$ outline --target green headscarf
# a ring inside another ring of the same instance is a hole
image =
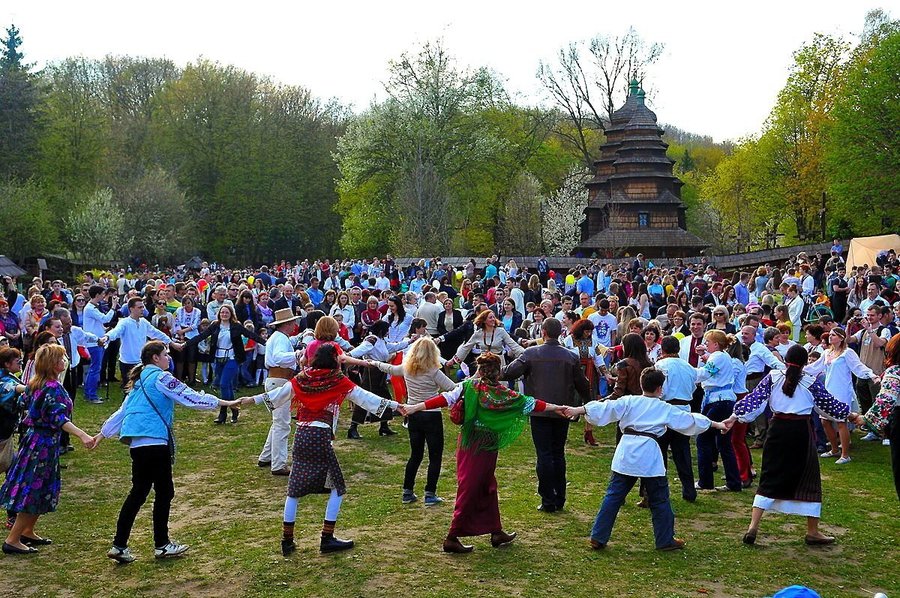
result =
[[[513,443],[522,433],[535,401],[533,397],[520,394],[504,386],[492,386],[477,378],[465,380],[463,395],[465,416],[461,429],[461,446],[481,451],[497,451]]]

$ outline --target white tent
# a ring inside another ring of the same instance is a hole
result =
[[[894,234],[876,236],[855,238],[851,239],[848,255],[846,262],[848,269],[856,266],[860,266],[864,264],[871,266],[875,264],[877,255],[881,252],[886,250],[893,249],[900,254],[900,235]]]

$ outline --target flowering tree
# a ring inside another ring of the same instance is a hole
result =
[[[552,255],[569,255],[580,240],[580,225],[584,218],[583,212],[588,202],[588,194],[585,184],[590,177],[590,173],[580,165],[572,168],[566,176],[561,186],[546,199],[542,217],[543,223],[543,242],[547,252]]]
[[[111,189],[101,189],[87,196],[65,220],[65,230],[72,247],[79,253],[89,259],[105,259],[113,257],[121,257],[131,244],[132,239],[127,235],[125,219],[123,212],[113,199]]]

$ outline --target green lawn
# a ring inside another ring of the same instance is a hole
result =
[[[324,512],[325,496],[301,499],[295,534],[299,550],[288,560],[280,555],[281,514],[286,480],[257,467],[256,459],[270,423],[264,407],[246,409],[237,425],[213,426],[213,413],[177,409],[176,423],[179,451],[175,475],[176,493],[171,520],[171,537],[192,547],[185,559],[157,562],[153,560],[149,502],[138,517],[130,547],[140,560],[123,567],[106,558],[119,507],[130,486],[130,461],[125,445],[108,439],[93,453],[81,448],[66,456],[60,510],[41,519],[37,530],[55,541],[32,558],[0,556],[0,595],[129,596],[483,596],[766,596],[787,585],[801,583],[817,589],[823,596],[865,596],[879,590],[900,597],[900,575],[895,568],[900,548],[900,509],[892,484],[887,446],[855,441],[852,464],[841,467],[823,460],[824,531],[839,537],[836,546],[815,549],[803,545],[804,519],[773,515],[764,519],[757,547],[745,547],[739,542],[748,520],[753,493],[702,494],[695,504],[684,503],[673,477],[677,535],[688,541],[686,550],[665,554],[654,551],[648,511],[636,508],[636,489],[620,514],[609,549],[596,553],[587,547],[587,535],[608,481],[613,437],[611,427],[599,432],[600,448],[590,448],[580,442],[580,423],[572,428],[569,451],[569,501],[563,514],[538,513],[533,449],[528,432],[500,456],[498,472],[504,528],[520,535],[508,548],[492,549],[486,537],[473,539],[477,549],[470,555],[445,555],[439,548],[453,514],[455,427],[445,418],[447,446],[439,492],[448,502],[436,508],[400,504],[400,488],[408,447],[406,432],[396,422],[397,437],[379,438],[373,426],[363,428],[363,441],[346,441],[344,426],[335,445],[349,486],[336,533],[358,543],[350,552],[323,556],[318,553],[318,539]],[[86,405],[79,397],[74,421],[92,434],[119,403],[115,399],[100,406]],[[425,472],[422,466],[417,491],[421,498]]]

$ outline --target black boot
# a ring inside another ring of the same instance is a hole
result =
[[[218,425],[224,424],[227,418],[228,409],[225,407],[221,407],[219,413],[218,417],[213,422]]]
[[[324,535],[323,533],[320,543],[320,553],[328,553],[341,551],[350,549],[354,546],[354,542],[351,540],[344,540],[336,538],[332,535]]]
[[[283,556],[287,557],[296,550],[296,546],[293,539],[283,539],[281,542],[281,547]]]
[[[387,422],[382,422],[379,431],[379,436],[387,436],[396,435],[396,432],[389,428]]]
[[[361,437],[359,433],[357,424],[351,424],[348,430],[347,437],[349,439],[359,440]]]
[[[232,408],[231,411],[231,422],[233,423],[237,423],[240,411],[239,409]]]

